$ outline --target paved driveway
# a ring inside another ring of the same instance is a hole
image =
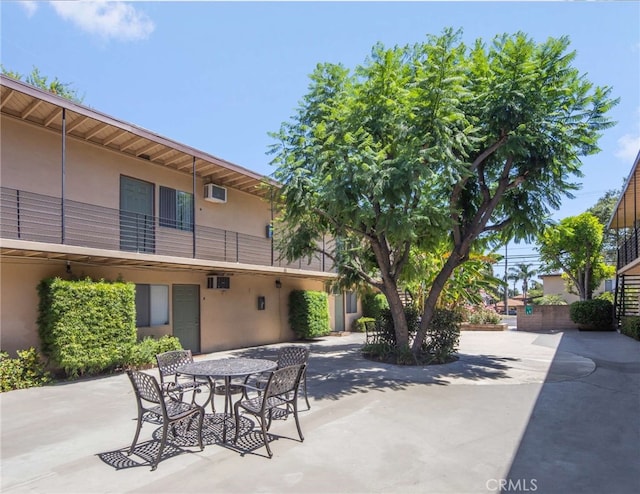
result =
[[[210,444],[201,452],[194,448],[165,459],[153,473],[142,457],[123,454],[132,439],[136,418],[135,399],[125,374],[0,394],[2,493],[166,493],[403,493],[435,493],[534,492],[547,493],[640,493],[640,343],[615,333],[585,333],[570,331],[542,334],[509,331],[462,333],[459,361],[447,365],[413,368],[377,364],[361,358],[358,351],[364,336],[330,337],[310,343],[309,388],[312,409],[300,413],[305,442],[298,442],[293,420],[275,422],[272,428],[274,458],[268,459],[261,445],[244,442],[240,447]],[[200,356],[205,359],[233,355],[275,357],[279,344],[271,346]],[[143,427],[142,440],[152,439],[153,426]]]

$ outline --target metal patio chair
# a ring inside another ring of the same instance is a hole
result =
[[[264,389],[252,388],[259,392],[257,397],[237,401],[234,406],[235,424],[235,442],[237,442],[240,428],[240,408],[244,413],[254,415],[259,421],[265,446],[270,458],[274,455],[270,448],[267,433],[271,425],[273,413],[275,409],[282,411],[282,406],[286,414],[293,413],[300,441],[305,441],[302,433],[298,416],[297,400],[301,379],[305,372],[306,364],[298,364],[284,367],[276,370],[271,373]]]
[[[310,352],[307,347],[293,345],[280,348],[277,358],[277,369],[295,365],[305,365],[303,375],[301,376],[300,385],[304,394],[305,401],[308,409],[310,409],[310,404],[308,399],[307,390],[306,371]],[[269,373],[253,377],[253,383],[251,382],[252,376],[248,377],[245,383],[258,389],[264,388],[269,378]]]
[[[177,370],[182,365],[193,362],[193,358],[191,350],[174,350],[155,355],[158,366],[160,377],[160,385],[163,392],[181,402],[185,392],[192,392],[191,399],[191,404],[195,403],[196,394],[201,392],[201,388],[205,387],[213,389],[213,385],[206,379],[202,379],[192,376],[181,376]],[[211,396],[212,411],[215,413],[213,399]]]
[[[202,437],[202,427],[204,415],[204,408],[196,404],[177,401],[164,395],[155,377],[145,373],[129,369],[127,372],[135,392],[138,411],[137,426],[133,441],[127,454],[132,454],[137,443],[143,422],[162,423],[162,436],[157,456],[152,462],[152,470],[156,469],[167,441],[168,428],[171,426],[174,438],[177,434],[175,423],[187,421],[185,432],[189,430],[194,418],[198,417],[197,429],[198,441],[201,452],[204,448]]]

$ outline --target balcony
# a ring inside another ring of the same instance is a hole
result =
[[[629,237],[625,239],[623,243],[619,246],[618,251],[617,269],[621,269],[630,264],[640,257],[639,252],[639,233],[637,228],[633,228]]]
[[[0,238],[92,248],[123,252],[134,252],[155,255],[254,265],[297,269],[320,272],[333,272],[331,259],[319,255],[309,263],[305,260],[288,263],[278,261],[279,253],[273,250],[271,239],[216,228],[187,224],[183,224],[178,228],[166,226],[169,222],[154,216],[140,214],[69,200],[62,201],[58,198],[9,188],[0,187]]]

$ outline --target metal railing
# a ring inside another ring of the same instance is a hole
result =
[[[631,232],[630,236],[625,239],[618,249],[617,268],[620,269],[629,264],[640,257],[639,244],[639,233],[637,228],[634,228]]]
[[[196,225],[182,225],[181,229],[163,226],[167,221],[160,222],[157,216],[125,211],[69,200],[63,201],[59,198],[4,187],[0,187],[0,234],[2,238],[78,246],[117,251],[124,251],[218,261],[293,268],[312,271],[333,272],[331,260],[325,256],[318,256],[311,261],[301,260],[290,263],[278,260],[278,252],[273,251],[272,239],[212,227]],[[194,251],[194,229],[195,233],[195,256]]]

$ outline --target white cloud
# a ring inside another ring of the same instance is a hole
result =
[[[19,3],[24,9],[26,12],[28,17],[31,17],[36,11],[38,7],[37,2],[33,0],[21,0]]]
[[[50,2],[58,15],[64,19],[70,21],[83,30],[91,34],[96,34],[106,39],[112,38],[122,41],[145,39],[152,33],[155,27],[149,16],[127,3],[118,1],[101,1],[54,1]]]
[[[625,134],[617,140],[618,148],[616,152],[615,151],[615,156],[627,162],[633,162],[635,158],[640,150],[640,135]]]

